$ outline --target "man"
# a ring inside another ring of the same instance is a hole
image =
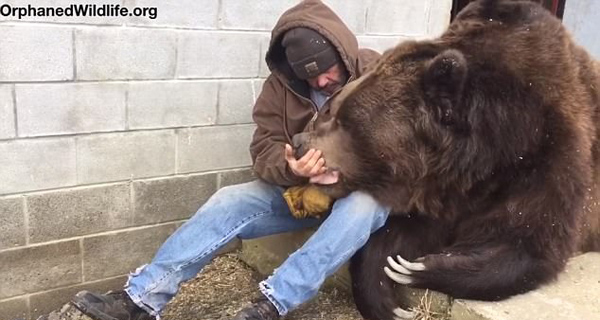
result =
[[[273,274],[259,285],[264,298],[239,312],[234,320],[271,320],[276,319],[316,295],[323,281],[365,244],[370,234],[384,224],[389,210],[364,193],[356,192],[335,202],[328,217],[322,219],[311,217],[303,219],[295,219],[282,195],[286,187],[306,184],[310,182],[328,184],[337,178],[328,173],[320,151],[312,150],[300,159],[295,159],[290,145],[293,135],[309,129],[316,114],[330,112],[328,101],[348,82],[360,76],[366,64],[379,56],[374,51],[358,49],[356,38],[335,13],[318,0],[307,0],[290,9],[283,14],[272,32],[272,37],[266,60],[272,73],[266,80],[254,108],[253,117],[257,126],[250,148],[255,173],[261,180],[221,189],[163,244],[150,264],[141,267],[131,275],[124,291],[102,295],[84,291],[77,294],[71,302],[82,311],[97,320],[146,319],[157,316],[176,293],[181,283],[195,276],[214,256],[217,251],[235,237],[249,239],[321,225],[310,239],[284,262]]]

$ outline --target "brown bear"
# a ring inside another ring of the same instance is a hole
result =
[[[531,290],[554,279],[577,249],[598,250],[600,158],[600,67],[583,48],[577,46],[558,20],[538,4],[528,1],[500,0],[481,0],[468,5],[440,38],[424,41],[406,41],[387,51],[368,73],[345,87],[335,98],[335,117],[318,119],[314,133],[296,140],[300,149],[316,148],[322,151],[328,168],[340,178],[334,184],[320,187],[337,198],[353,190],[366,190],[382,203],[391,207],[393,213],[384,227],[374,234],[365,247],[352,258],[351,267],[355,300],[364,318],[382,320],[411,316],[395,302],[393,286],[397,283],[440,291],[457,298],[496,300]]]

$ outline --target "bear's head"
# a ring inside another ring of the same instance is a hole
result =
[[[322,187],[337,196],[358,189],[371,191],[379,194],[394,190],[397,195],[411,193],[408,187],[426,176],[432,164],[428,153],[452,143],[454,136],[468,134],[469,126],[464,113],[459,107],[469,67],[462,52],[453,49],[441,50],[433,46],[426,48],[417,43],[407,43],[402,46],[385,54],[380,63],[364,76],[345,87],[331,104],[336,117],[320,117],[303,147],[321,149],[327,162],[326,166],[332,171],[339,172],[338,182]]]

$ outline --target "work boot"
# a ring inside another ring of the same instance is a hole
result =
[[[232,320],[275,320],[280,319],[280,315],[275,307],[269,300],[265,298],[261,298],[250,306],[245,308],[238,312]]]
[[[106,294],[99,294],[86,291],[81,291],[72,298],[71,302],[75,307],[88,316],[95,320],[152,320],[155,318],[136,305],[125,291],[110,292]]]

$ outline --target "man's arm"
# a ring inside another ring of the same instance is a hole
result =
[[[285,157],[285,145],[291,143],[284,129],[284,109],[285,89],[272,74],[267,79],[264,84],[261,92],[254,106],[253,115],[253,119],[257,126],[250,147],[250,151],[253,162],[253,168],[256,175],[267,182],[282,186],[289,186],[298,185],[308,182],[307,178],[297,176],[293,173],[288,164]]]

